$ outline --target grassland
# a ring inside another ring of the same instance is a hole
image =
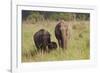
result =
[[[57,48],[57,49],[52,51],[49,53],[47,53],[42,55],[38,52],[36,55],[35,52],[36,49],[33,38],[34,33],[38,31],[38,30],[42,28],[48,31],[49,31],[49,32],[51,35],[51,40],[57,42],[57,39],[55,38],[54,31],[55,27],[57,23],[58,22],[52,21],[41,21],[43,22],[38,22],[33,24],[25,23],[25,21],[22,25],[22,62],[31,62],[46,61],[52,61],[67,60],[76,60],[89,59],[90,57],[90,25],[89,21],[72,21],[68,23],[71,24],[70,29],[71,27],[70,34],[71,32],[70,39],[68,42],[68,50],[67,48],[64,52],[61,48]]]

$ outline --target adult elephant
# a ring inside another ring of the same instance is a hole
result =
[[[59,47],[65,49],[67,49],[68,39],[68,24],[66,24],[64,20],[60,20],[58,24],[56,25],[55,30],[55,36],[58,41]]]
[[[34,38],[34,42],[37,49],[38,50],[48,51],[48,45],[51,41],[50,37],[50,33],[47,31],[43,29],[41,29],[35,33],[33,37]]]

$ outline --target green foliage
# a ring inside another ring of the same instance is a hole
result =
[[[51,21],[52,20],[58,20],[62,19],[66,21],[67,20],[68,21],[73,19],[73,17],[72,13],[54,13],[49,17]]]
[[[86,13],[77,13],[76,16],[77,20],[90,20],[90,15]]]
[[[38,12],[31,12],[31,13],[27,18],[27,20],[32,22],[33,23],[43,20],[43,16]]]
[[[55,12],[41,11],[24,11],[26,10],[22,11],[22,20],[25,21],[27,20],[29,23],[35,23],[39,21],[49,20],[56,21],[62,19],[66,21],[67,20],[68,21],[77,20],[81,21],[79,20],[89,20],[90,18],[90,14],[88,13],[78,13],[64,12]]]

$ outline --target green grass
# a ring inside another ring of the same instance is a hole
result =
[[[32,62],[36,61],[34,62],[43,61],[57,61],[61,60],[59,61],[64,60],[76,60],[89,59],[90,57],[90,25],[89,21],[83,21],[69,22],[69,24],[71,24],[70,28],[71,26],[70,33],[71,33],[70,38],[71,38],[68,42],[68,48],[65,50],[60,49],[62,48],[57,48],[57,49],[50,52],[51,53],[46,53],[41,55],[41,53],[39,52],[35,53],[36,48],[34,42],[33,37],[34,33],[35,33],[40,29],[42,28],[48,31],[49,31],[49,32],[51,35],[51,40],[56,42],[58,45],[57,39],[56,39],[54,34],[55,24],[57,24],[57,22],[51,21],[42,21],[44,22],[39,22],[32,24],[27,24],[23,23],[22,26],[22,62]]]

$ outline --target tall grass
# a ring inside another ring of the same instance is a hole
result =
[[[68,42],[68,48],[66,50],[62,50],[62,49],[58,47],[57,49],[50,52],[51,53],[46,53],[41,55],[41,53],[39,52],[36,53],[36,49],[37,49],[35,46],[33,38],[33,35],[40,29],[44,29],[48,31],[51,35],[51,40],[56,42],[58,46],[58,42],[55,36],[54,31],[55,27],[57,23],[58,22],[52,21],[44,21],[42,22],[38,22],[33,24],[29,24],[23,23],[22,26],[22,62],[32,62],[36,61],[34,62],[41,61],[53,61],[57,60],[55,61],[64,60],[74,60],[89,59],[90,57],[90,27],[89,23],[90,25],[89,21],[75,21],[69,22],[71,30],[70,31],[71,35],[70,36],[71,39]]]

